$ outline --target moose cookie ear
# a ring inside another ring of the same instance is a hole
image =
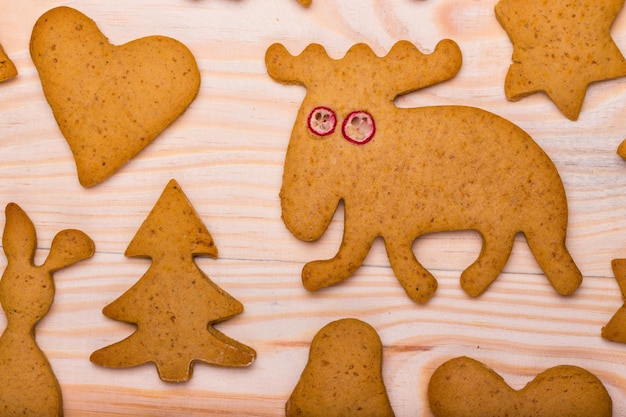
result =
[[[81,231],[72,229],[65,229],[56,234],[52,242],[50,252],[44,264],[46,268],[53,272],[71,265],[82,260],[92,257],[95,251],[95,245],[91,238]]]

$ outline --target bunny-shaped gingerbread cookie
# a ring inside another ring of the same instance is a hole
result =
[[[95,249],[93,241],[81,231],[68,229],[60,232],[53,239],[49,254],[42,265],[34,265],[34,258],[37,242],[36,233],[33,224],[24,211],[16,203],[9,203],[6,208],[6,222],[2,243],[7,259],[7,266],[0,282],[0,301],[8,322],[0,340],[0,373],[2,380],[0,387],[0,415],[5,416],[21,415],[44,416],[63,416],[61,389],[46,357],[35,341],[35,327],[48,311],[54,299],[55,288],[52,274],[56,271],[93,255]]]

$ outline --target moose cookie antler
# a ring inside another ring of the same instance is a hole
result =
[[[34,265],[34,258],[37,242],[35,229],[30,219],[17,204],[11,203],[6,207],[6,223],[3,238],[3,246],[8,262],[6,269],[0,281],[0,300],[7,319],[7,325],[0,339],[0,373],[2,380],[0,387],[0,415],[5,416],[59,416],[63,415],[61,389],[46,357],[35,341],[34,328],[49,310],[54,298],[55,288],[52,274],[56,271],[93,255],[94,251],[94,242],[81,231],[68,229],[60,232],[53,239],[49,254],[43,265]]]
[[[454,41],[442,40],[432,54],[424,54],[408,41],[398,42],[385,57],[379,57],[365,44],[354,45],[341,60],[331,59],[321,45],[309,45],[299,56],[292,56],[281,44],[274,44],[265,52],[268,74],[279,82],[304,85],[308,91],[300,108],[287,150],[281,191],[282,217],[288,229],[298,238],[308,241],[316,240],[325,232],[341,199],[345,205],[344,237],[339,250],[333,259],[308,263],[301,274],[305,288],[313,291],[336,284],[353,274],[363,262],[375,238],[383,237],[392,269],[410,298],[418,302],[427,302],[436,291],[437,281],[416,259],[412,250],[413,240],[427,233],[450,230],[471,229],[479,231],[483,238],[483,249],[477,260],[461,274],[461,286],[472,297],[481,294],[500,273],[511,253],[515,235],[520,231],[526,236],[530,249],[552,285],[561,294],[570,294],[581,284],[582,276],[565,246],[568,211],[564,189],[559,175],[552,161],[527,133],[507,120],[478,108],[459,106],[439,106],[405,109],[394,106],[396,96],[452,78],[461,69],[461,52]]]

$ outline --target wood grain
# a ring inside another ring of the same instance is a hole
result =
[[[614,415],[626,415],[626,346],[602,340],[600,329],[623,303],[609,261],[626,256],[626,166],[614,151],[626,135],[626,78],[591,85],[578,122],[568,121],[545,96],[539,94],[515,103],[507,102],[502,86],[513,48],[493,14],[494,0],[315,0],[308,9],[291,0],[224,0],[42,1],[2,0],[0,7],[0,42],[19,70],[18,78],[0,85],[0,203],[17,202],[33,220],[39,236],[39,259],[44,257],[57,230],[76,227],[92,237],[98,249],[93,259],[56,273],[56,303],[37,328],[37,341],[47,355],[63,389],[65,416],[159,416],[186,415],[280,416],[305,364],[312,335],[331,320],[346,317],[362,318],[378,330],[384,345],[384,378],[396,416],[430,415],[425,393],[429,377],[437,366],[452,357],[466,355],[486,363],[519,388],[547,367],[565,363],[581,366],[595,373],[605,384],[614,402]],[[304,262],[333,256],[341,239],[344,209],[340,207],[327,233],[316,243],[299,242],[283,227],[278,196],[287,141],[305,89],[277,84],[266,73],[263,58],[268,45],[280,41],[294,54],[312,42],[321,43],[337,59],[354,43],[366,42],[381,56],[399,39],[408,39],[429,53],[441,38],[454,38],[463,50],[464,66],[453,80],[397,99],[399,107],[439,104],[467,104],[490,110],[520,125],[546,150],[560,171],[569,200],[570,220],[567,243],[584,276],[583,286],[571,297],[560,297],[552,290],[530,253],[523,237],[519,236],[504,272],[483,296],[471,300],[459,289],[459,274],[480,252],[480,237],[474,232],[446,232],[421,237],[413,246],[418,259],[439,278],[439,290],[431,302],[421,306],[410,301],[391,272],[382,243],[377,240],[362,269],[342,284],[314,294],[303,290],[299,276]],[[185,43],[197,58],[202,76],[200,93],[187,112],[117,174],[90,190],[79,186],[70,152],[53,119],[28,52],[30,32],[38,16],[58,4],[75,7],[94,19],[114,44],[153,34],[169,35]],[[198,258],[198,264],[213,281],[244,304],[244,314],[217,325],[224,333],[256,349],[258,360],[247,369],[223,369],[196,364],[192,380],[184,384],[161,383],[152,364],[124,370],[101,369],[87,360],[93,351],[129,335],[133,327],[104,318],[100,310],[136,282],[149,267],[148,260],[124,258],[126,247],[171,177],[177,180],[209,229],[221,254],[217,260]],[[626,51],[626,13],[621,13],[611,33],[622,50]]]

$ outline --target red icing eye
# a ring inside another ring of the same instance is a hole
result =
[[[356,111],[349,114],[348,116],[344,121],[342,127],[342,132],[345,139],[353,143],[361,145],[367,143],[373,138],[376,129],[374,121],[371,115],[364,111]]]
[[[331,109],[326,107],[321,106],[313,109],[309,116],[308,121],[308,128],[315,134],[319,136],[325,136],[330,134],[334,132],[336,125],[336,120],[335,113]]]

